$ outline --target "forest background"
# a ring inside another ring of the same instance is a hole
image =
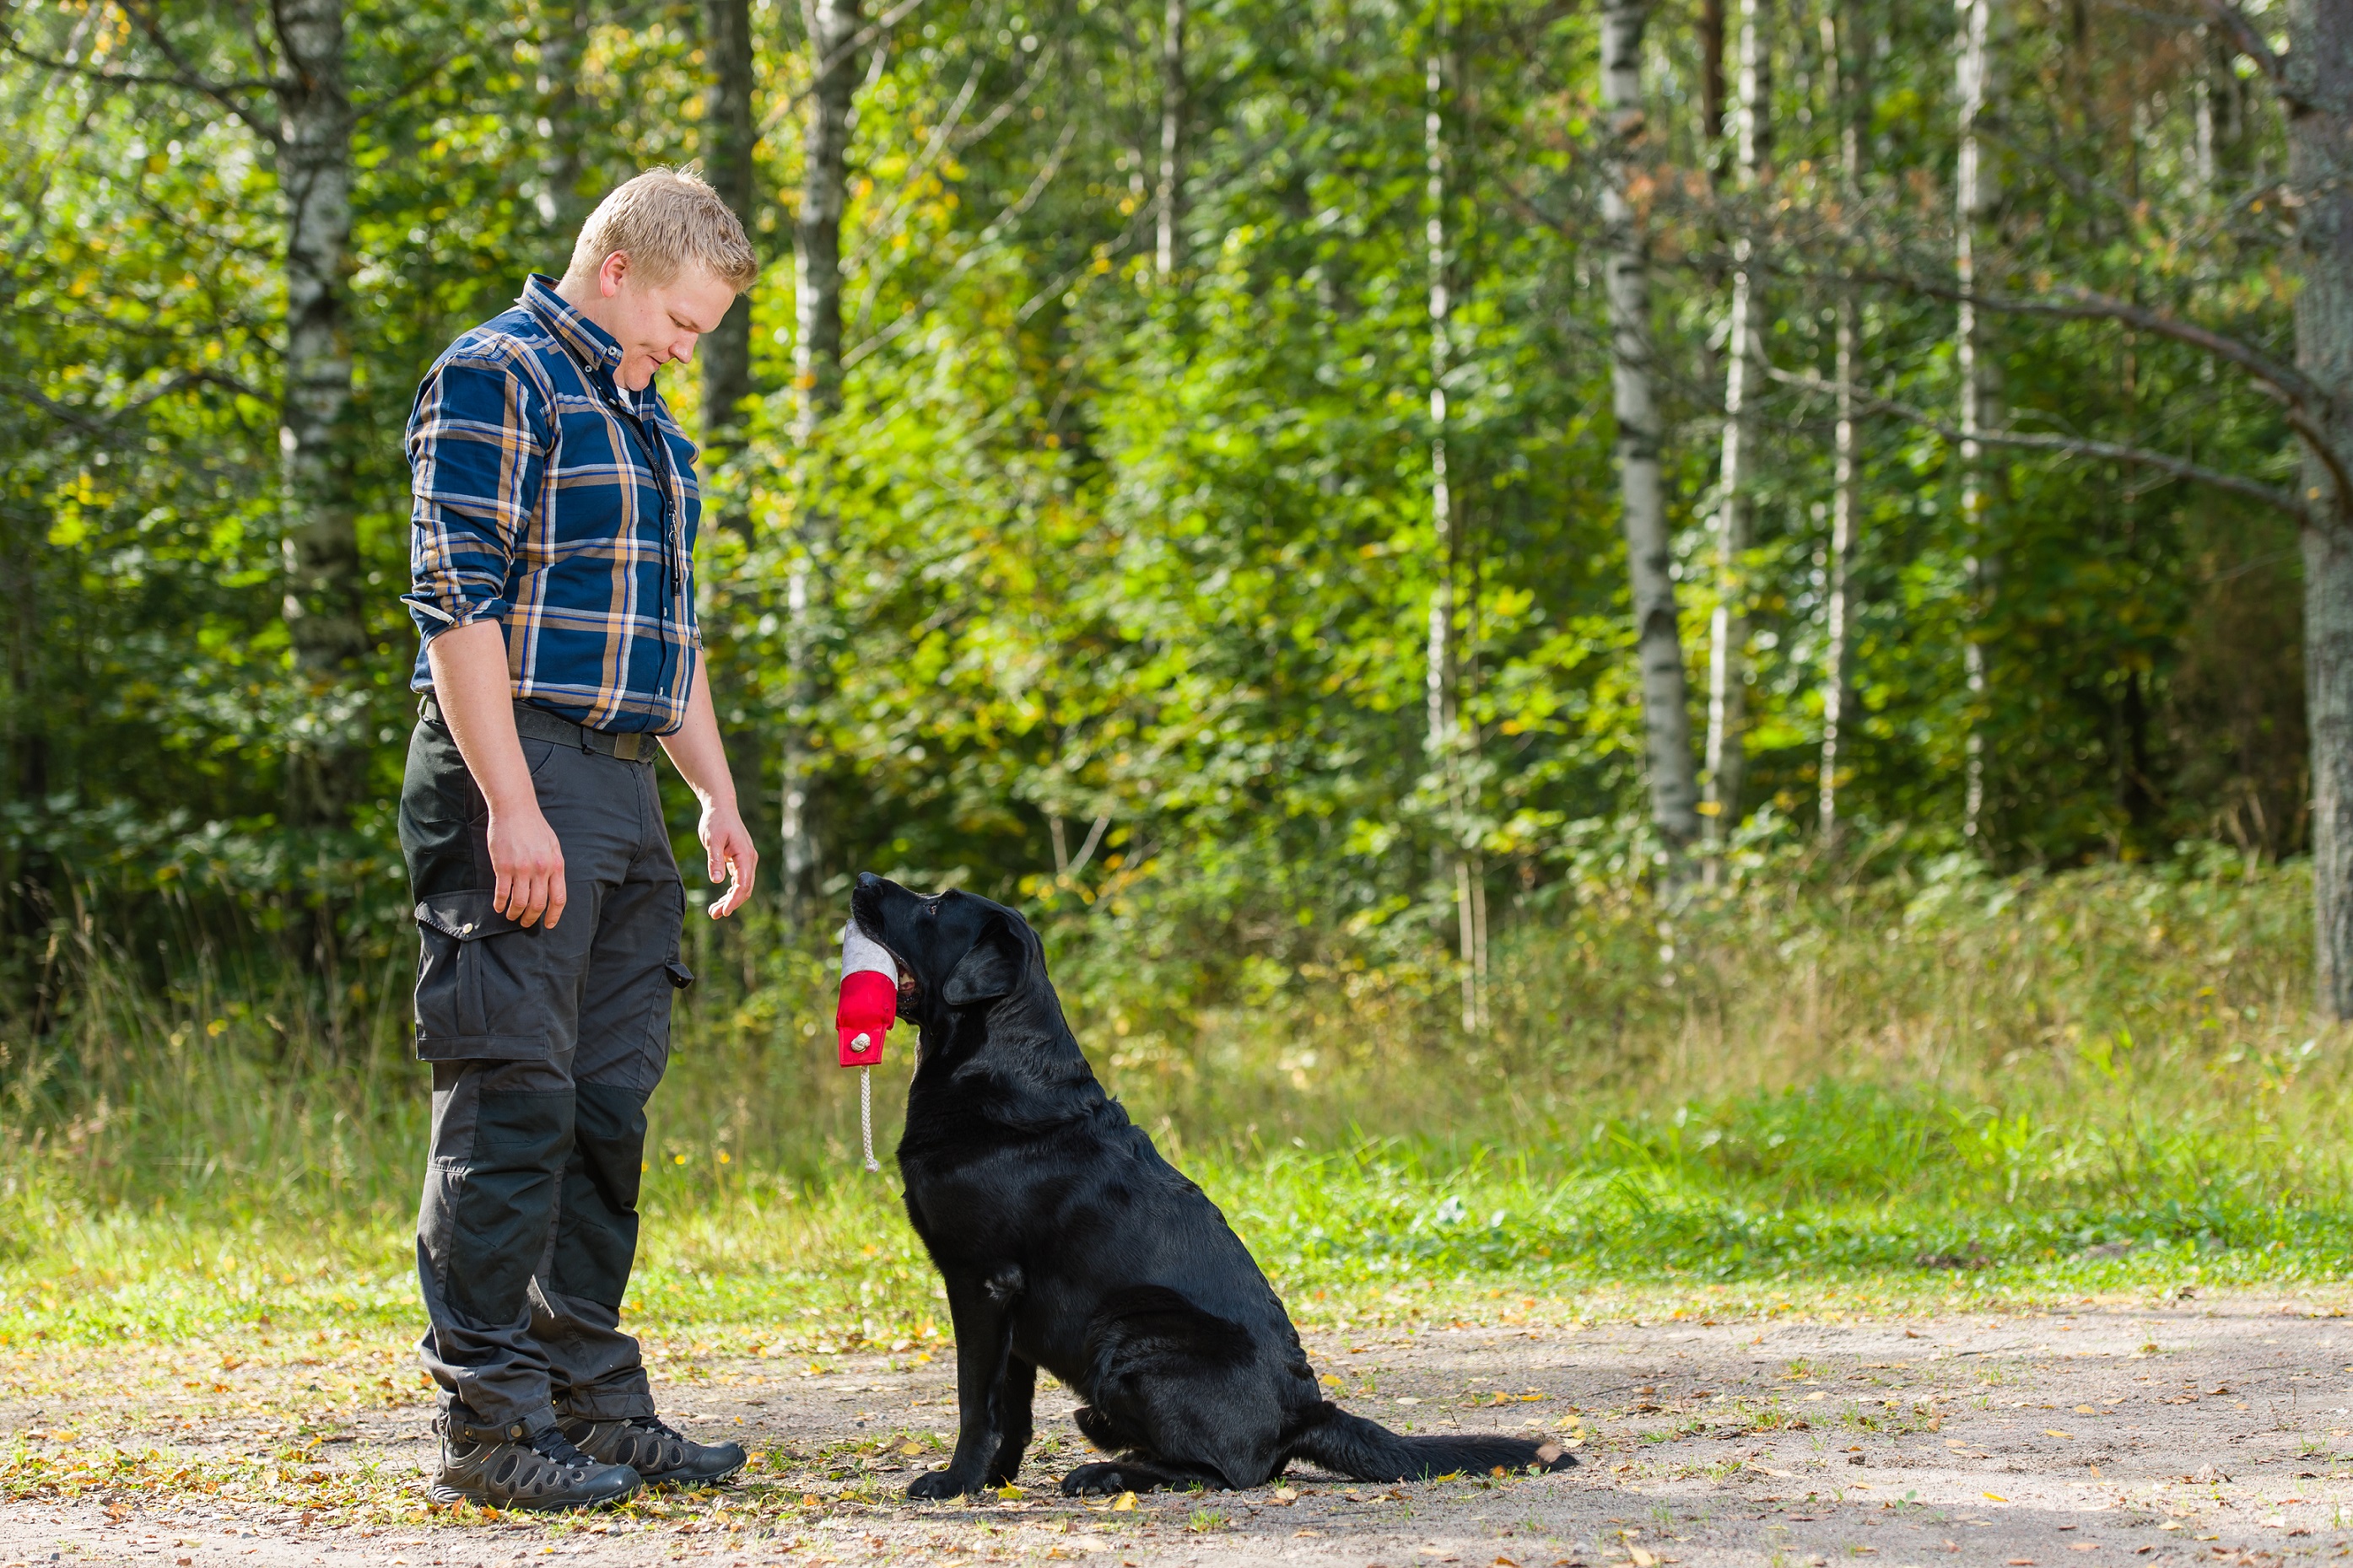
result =
[[[929,1300],[882,1182],[855,1173],[852,1092],[826,1059],[827,955],[852,873],[976,889],[1029,912],[1096,1068],[1229,1205],[1285,1289],[1372,1303],[1623,1289],[1977,1297],[2201,1278],[2334,1278],[2342,1273],[2353,870],[2353,641],[2344,468],[2353,438],[2353,4],[2160,11],[2105,0],[1803,0],[1500,6],[1475,0],[892,0],[201,5],[16,2],[8,8],[0,510],[10,614],[0,729],[0,1337],[172,1324],[187,1313],[405,1311],[406,1226],[426,1108],[406,1036],[416,941],[391,817],[412,712],[403,422],[432,356],[565,258],[596,196],[645,165],[695,161],[747,218],[763,280],[662,392],[704,448],[701,605],[723,729],[767,858],[764,901],[725,925],[692,913],[673,1077],[657,1101],[644,1310],[729,1318],[791,1295],[839,1335],[899,1333]]]

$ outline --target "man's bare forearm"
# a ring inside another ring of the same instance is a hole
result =
[[[487,618],[440,634],[427,647],[435,700],[470,773],[494,815],[529,805],[535,813],[538,805],[514,722],[512,689],[502,624]]]
[[[493,908],[527,927],[543,920],[550,928],[557,923],[567,901],[562,846],[543,814],[515,726],[512,690],[502,624],[485,619],[439,634],[427,647],[436,701],[461,756],[489,808],[488,844],[493,878]]]
[[[663,746],[673,765],[705,806],[737,807],[736,794],[716,720],[704,667],[698,661],[681,729],[662,738]]]

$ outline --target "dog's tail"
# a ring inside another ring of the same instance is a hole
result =
[[[1497,1468],[1521,1471],[1532,1465],[1554,1471],[1573,1468],[1578,1461],[1556,1443],[1492,1434],[1449,1436],[1403,1436],[1324,1401],[1291,1444],[1291,1454],[1356,1479],[1389,1482],[1429,1479],[1452,1474],[1488,1474]]]

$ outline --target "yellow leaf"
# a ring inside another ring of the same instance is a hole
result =
[[[2044,1435],[2061,1438],[2072,1439],[2072,1434],[2062,1430],[2043,1428]]]
[[[1122,1493],[1113,1506],[1113,1511],[1134,1511],[1137,1507],[1136,1495],[1132,1491],[1126,1491]]]
[[[900,1447],[899,1451],[902,1455],[911,1457],[920,1455],[923,1450],[923,1445],[917,1442],[910,1441]]]
[[[1630,1547],[1630,1558],[1635,1568],[1654,1568],[1657,1559],[1650,1552],[1640,1546]]]
[[[1979,1495],[1988,1500],[2005,1503],[2008,1500],[2003,1496],[1988,1491],[1984,1491]]]
[[[1018,1499],[1025,1495],[1024,1489],[1017,1485],[1008,1483],[998,1489],[997,1495],[1001,1498],[1009,1500]]]
[[[2080,1405],[2074,1407],[2075,1413],[2088,1415],[2098,1414],[2094,1407],[2087,1405]]]

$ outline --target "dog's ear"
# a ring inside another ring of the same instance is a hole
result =
[[[945,979],[941,993],[943,1000],[951,1006],[964,1006],[1009,994],[1019,982],[1029,956],[1019,934],[1002,915],[993,916],[971,948]]]

